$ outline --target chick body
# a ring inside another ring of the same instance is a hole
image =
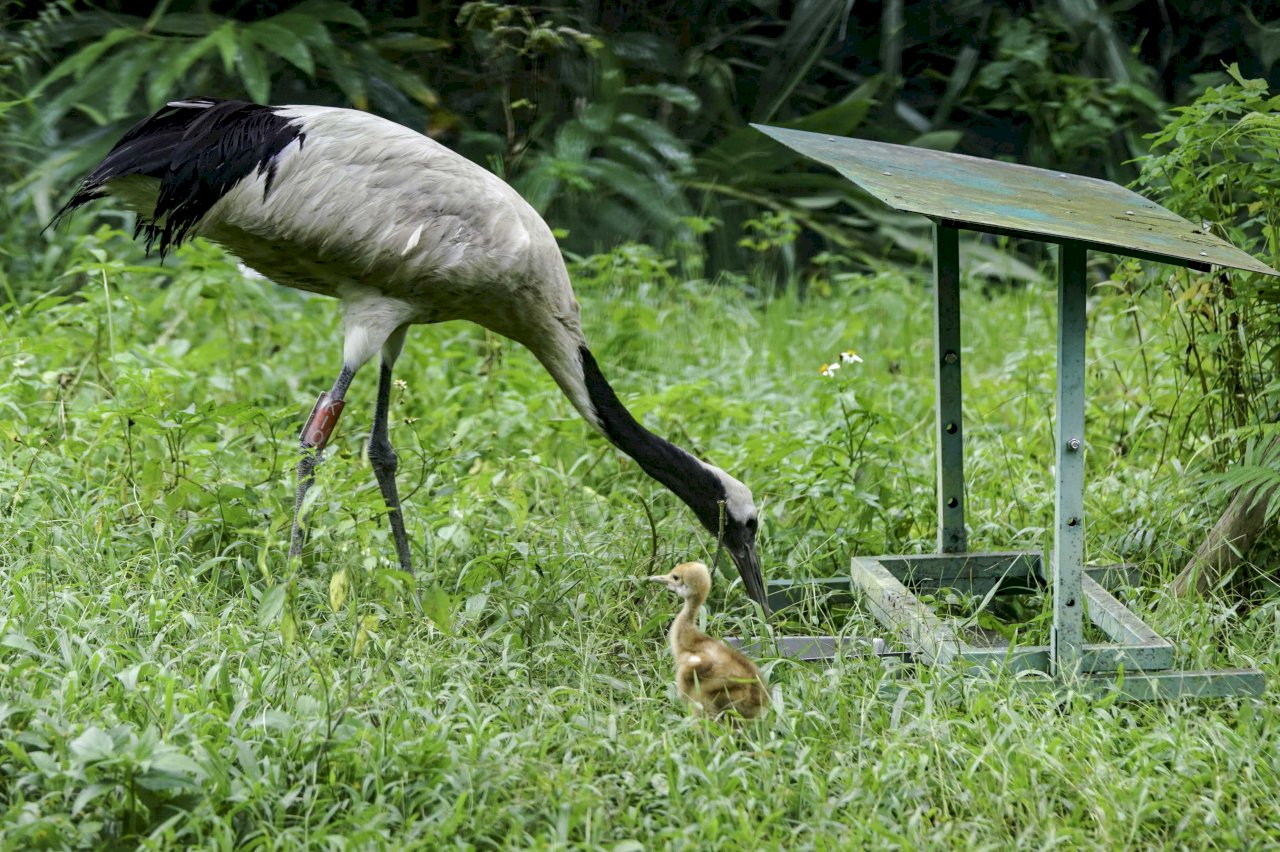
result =
[[[760,717],[770,704],[765,679],[756,664],[745,655],[721,641],[708,636],[697,628],[697,614],[709,594],[711,580],[707,566],[700,562],[687,562],[676,566],[669,574],[651,577],[652,581],[661,582],[681,597],[684,603],[669,631],[668,641],[676,666],[676,686],[680,695],[694,707],[696,713],[718,717],[726,714],[752,719]]]

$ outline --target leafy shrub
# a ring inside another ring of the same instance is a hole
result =
[[[1203,273],[1184,270],[1159,282],[1171,299],[1166,320],[1181,332],[1172,345],[1191,380],[1193,404],[1181,407],[1181,433],[1204,433],[1209,440],[1205,450],[1214,469],[1234,465],[1216,480],[1227,492],[1244,487],[1274,490],[1280,485],[1280,401],[1280,284],[1275,277],[1226,269]],[[1174,117],[1162,131],[1151,135],[1152,153],[1143,159],[1139,185],[1157,195],[1163,203],[1274,267],[1280,267],[1280,119],[1280,95],[1271,95],[1265,80],[1244,78],[1236,65],[1229,66],[1230,82],[1208,88],[1192,105],[1174,110]],[[1269,514],[1280,512],[1280,489],[1270,497]]]

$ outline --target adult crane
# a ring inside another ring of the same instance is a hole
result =
[[[684,502],[732,556],[749,596],[768,608],[756,548],[758,515],[750,490],[731,475],[647,430],[629,413],[605,379],[586,342],[568,272],[550,228],[529,204],[500,178],[418,132],[362,111],[316,106],[270,106],[204,97],[173,101],[129,130],[63,206],[58,218],[105,194],[117,196],[138,214],[137,234],[162,255],[197,234],[220,244],[275,283],[338,298],[345,319],[342,367],[330,390],[321,392],[301,433],[290,555],[299,556],[304,542],[302,504],[340,416],[349,385],[361,366],[380,353],[379,381],[368,455],[387,508],[399,563],[408,572],[413,566],[395,480],[397,461],[387,433],[393,369],[410,325],[467,319],[523,344],[534,354],[583,418]]]

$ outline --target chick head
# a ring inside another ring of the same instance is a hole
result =
[[[711,578],[708,568],[704,563],[695,561],[678,564],[669,574],[648,577],[652,581],[662,583],[684,600],[692,595],[705,600],[711,585]]]

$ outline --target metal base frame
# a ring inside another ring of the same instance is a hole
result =
[[[1084,569],[1082,592],[1088,619],[1110,641],[1082,643],[1080,671],[1071,676],[1051,674],[1052,645],[1018,646],[955,619],[939,617],[920,597],[948,589],[976,596],[1022,594],[1045,588],[1053,577],[1040,553],[1026,551],[986,553],[861,557],[852,559],[850,577],[770,582],[769,605],[777,612],[813,596],[861,598],[872,614],[888,629],[890,641],[904,650],[876,648],[872,640],[829,636],[793,636],[779,638],[773,650],[755,643],[741,643],[747,651],[773,651],[779,655],[809,661],[831,659],[838,654],[870,656],[956,668],[973,677],[1001,670],[1020,675],[1016,688],[1035,694],[1065,689],[1098,697],[1114,694],[1123,701],[1260,695],[1265,681],[1259,670],[1173,671],[1174,647],[1113,596],[1111,590],[1130,585],[1133,571],[1126,565]]]

